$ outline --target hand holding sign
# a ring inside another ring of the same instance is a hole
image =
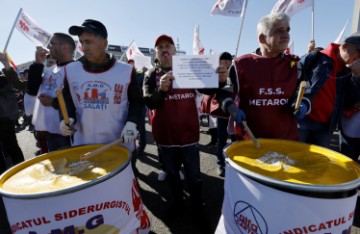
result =
[[[172,74],[172,71],[171,71],[167,73],[160,78],[160,90],[164,92],[167,92],[170,88],[172,84],[172,81],[175,79]]]

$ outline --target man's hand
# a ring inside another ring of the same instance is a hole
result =
[[[314,40],[310,40],[308,46],[307,54],[308,53],[309,53],[315,50],[315,41]]]
[[[227,106],[226,109],[227,111],[235,122],[242,127],[243,127],[243,121],[246,121],[246,115],[242,109],[237,107],[237,106],[233,101],[229,101],[225,104],[223,105]],[[231,104],[228,104],[229,103]]]
[[[49,52],[50,51],[46,48],[41,46],[37,46],[36,48],[35,57],[35,62],[38,64],[44,64],[45,60],[46,60],[46,56]]]
[[[239,108],[238,108],[235,121],[236,121],[236,123],[242,127],[244,127],[243,125],[243,121],[247,120],[246,119],[246,116],[243,110]]]
[[[168,91],[170,88],[172,84],[172,82],[175,78],[173,76],[171,71],[167,73],[160,78],[160,90],[164,92],[168,92]]]
[[[305,103],[301,102],[301,103],[298,109],[294,109],[293,114],[297,120],[302,120],[304,118],[308,111],[308,109]],[[295,105],[292,105],[293,109]]]
[[[133,142],[137,138],[138,134],[138,130],[136,128],[136,124],[132,122],[128,121],[127,121],[122,131],[121,136],[123,139],[125,144],[126,143]]]
[[[68,125],[64,123],[66,122],[63,120],[60,122],[60,129],[61,133],[65,136],[69,136],[73,134],[74,134],[75,131],[74,126],[74,122],[75,122],[73,118],[69,118],[69,122],[70,122]]]
[[[53,98],[50,96],[46,94],[41,94],[38,96],[38,100],[39,99],[41,104],[45,106],[52,106],[52,104]]]

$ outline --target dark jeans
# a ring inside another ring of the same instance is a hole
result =
[[[8,222],[6,211],[1,196],[0,197],[0,233],[9,234],[11,234],[11,231],[10,226]],[[0,175],[4,172],[5,172],[7,168],[5,159],[1,149],[1,143],[0,145]]]
[[[166,172],[167,172],[167,179],[169,183],[173,196],[175,203],[182,203],[183,199],[183,192],[182,183],[179,174],[180,167],[183,165],[186,178],[187,178],[190,197],[193,205],[198,206],[202,204],[202,182],[200,168],[200,161],[199,148],[197,144],[192,146],[182,147],[167,147],[159,146],[162,156]]]
[[[147,109],[145,106],[143,109],[143,114],[139,120],[138,126],[139,136],[139,148],[138,146],[136,153],[137,151],[137,156],[141,156],[143,153],[146,146],[146,136],[145,121],[145,117],[147,113]]]
[[[163,160],[163,157],[160,150],[160,148],[157,144],[158,157],[158,161],[160,166],[160,168],[162,171],[166,171],[165,168]]]
[[[332,133],[329,133],[328,129],[306,130],[308,129],[298,129],[300,140],[302,142],[310,144],[313,144],[327,148],[330,148],[331,139],[332,137]]]
[[[70,139],[70,137],[68,136],[63,136],[59,134],[50,133],[50,131],[47,136],[47,147],[49,152],[57,150],[64,148],[67,148],[71,146]]]
[[[8,221],[6,212],[2,197],[0,195],[0,233],[3,234],[12,234],[11,229]]]
[[[4,172],[5,172],[7,168],[6,161],[4,155],[2,151],[2,145],[0,142],[0,175]]]
[[[351,138],[342,133],[341,149],[341,153],[353,159],[354,161],[359,162],[358,158],[360,155],[360,138]]]
[[[228,136],[227,129],[228,123],[228,119],[222,118],[217,118],[217,134],[218,138],[217,151],[217,164],[222,167],[225,167],[224,154],[223,150],[226,145],[227,140]]]
[[[305,143],[318,145],[326,148],[330,148],[331,139],[333,134],[332,132],[329,132],[329,128],[327,124],[319,123],[305,117],[304,119],[298,122],[298,130],[300,141]]]
[[[15,120],[12,120],[8,118],[1,118],[0,121],[0,141],[2,144],[3,150],[5,150],[7,154],[8,155],[9,155],[12,161],[13,165],[15,165],[24,161],[25,160],[22,152],[18,144],[16,136],[15,127]]]

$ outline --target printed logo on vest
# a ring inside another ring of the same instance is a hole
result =
[[[75,81],[73,84],[73,89],[76,93],[77,100],[78,104],[82,105],[84,109],[94,109],[105,110],[110,102],[109,99],[109,95],[111,91],[111,86],[104,82],[100,81],[90,81],[83,83],[79,88],[79,86]]]

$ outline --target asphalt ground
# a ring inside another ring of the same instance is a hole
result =
[[[217,176],[216,158],[215,153],[217,147],[207,147],[206,144],[210,141],[210,137],[207,133],[207,124],[205,119],[201,125],[201,132],[199,145],[200,149],[201,169],[203,182],[204,212],[201,218],[191,213],[189,195],[187,191],[187,184],[186,177],[183,182],[186,198],[184,207],[177,212],[175,216],[170,216],[168,212],[169,204],[167,200],[171,195],[169,187],[166,181],[161,182],[157,180],[158,174],[160,169],[157,154],[157,149],[152,137],[150,125],[146,124],[147,134],[147,144],[144,155],[137,159],[136,167],[139,171],[138,180],[141,191],[141,196],[146,207],[152,223],[151,233],[166,234],[172,233],[177,234],[189,234],[214,233],[220,216],[223,196],[224,192],[223,188],[224,178]],[[24,129],[17,134],[18,141],[26,159],[34,157],[37,150],[35,139],[30,131]],[[351,234],[360,234],[360,228],[353,226]],[[355,218],[354,222],[360,227],[360,213]],[[336,142],[336,134],[334,138]]]

